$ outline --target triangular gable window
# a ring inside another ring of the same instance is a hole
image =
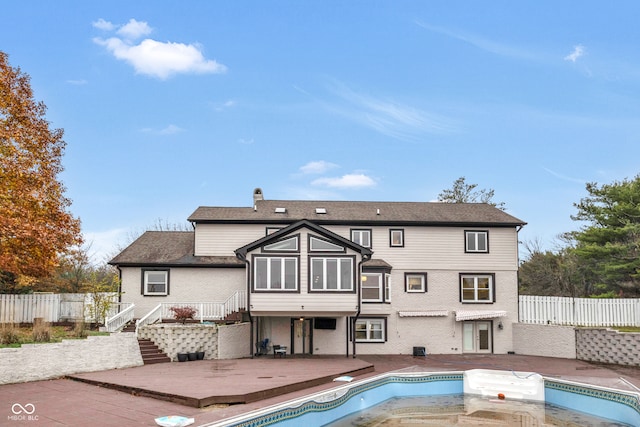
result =
[[[315,252],[345,252],[345,248],[339,245],[333,243],[326,240],[311,236],[310,237],[310,251]]]
[[[298,242],[298,235],[293,237],[278,241],[274,243],[263,246],[263,251],[270,252],[297,252],[299,247]]]

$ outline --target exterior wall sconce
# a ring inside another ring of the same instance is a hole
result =
[[[500,321],[498,324],[498,328],[499,330],[503,330],[504,327],[502,322]]]

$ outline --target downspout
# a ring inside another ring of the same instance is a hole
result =
[[[118,264],[116,267],[116,268],[118,272],[118,302],[121,303],[122,303],[122,272]]]
[[[246,279],[247,293],[246,291],[247,299],[247,307],[246,307],[249,319],[250,325],[250,344],[249,342],[250,350],[250,358],[253,359],[254,357],[253,337],[254,335],[254,325],[253,318],[251,314],[251,306],[250,301],[251,297],[250,286],[250,263],[243,254],[237,253],[236,255],[239,260],[245,262],[246,266]]]
[[[349,327],[349,331],[351,336],[352,342],[352,350],[353,358],[355,359],[357,355],[356,350],[355,325],[358,319],[361,312],[361,307],[362,303],[361,298],[362,269],[362,264],[370,258],[363,256],[361,260],[358,264],[358,281],[357,296],[358,302],[356,315],[352,318]],[[347,345],[347,358],[348,356],[348,343]]]

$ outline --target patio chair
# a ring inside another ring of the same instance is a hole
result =
[[[281,357],[286,357],[287,352],[287,348],[286,346],[276,345],[274,343],[273,347],[273,351],[274,357],[275,359],[276,355],[280,356]]]

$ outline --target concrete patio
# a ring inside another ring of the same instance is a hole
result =
[[[81,381],[62,379],[0,386],[0,426],[13,426],[22,424],[56,426],[154,426],[156,416],[178,415],[196,418],[194,426],[212,422],[334,387],[338,384],[331,380],[340,375],[353,375],[355,381],[386,372],[401,370],[438,372],[445,371],[458,371],[477,368],[537,372],[546,376],[630,391],[640,391],[640,369],[613,365],[599,365],[576,360],[514,355],[429,355],[425,357],[395,356],[361,356],[356,359],[341,357],[320,357],[275,359],[268,357],[249,359],[170,363],[75,375]],[[20,420],[12,419],[15,403],[22,406],[33,405],[34,411]],[[225,399],[247,402],[234,404],[218,403]],[[83,381],[93,381],[97,386]]]

